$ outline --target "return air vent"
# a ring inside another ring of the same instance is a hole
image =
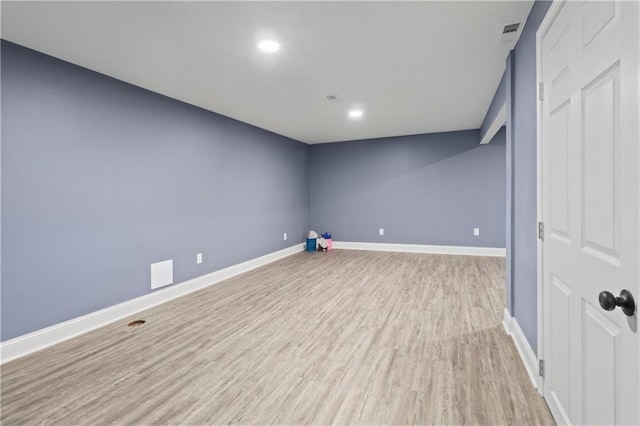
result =
[[[519,21],[512,21],[501,24],[497,29],[497,37],[500,43],[510,43],[516,41],[521,31],[521,27],[522,23]]]
[[[517,31],[520,25],[520,23],[515,23],[513,24],[509,24],[504,26],[502,33],[502,34],[506,34],[513,33]]]

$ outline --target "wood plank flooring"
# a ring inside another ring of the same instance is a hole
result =
[[[504,304],[504,258],[336,250],[328,253],[300,253],[45,350],[1,366],[1,425],[34,424],[285,424],[554,424],[543,399],[534,391],[512,343],[501,327]],[[130,329],[128,322],[141,317],[147,323]]]

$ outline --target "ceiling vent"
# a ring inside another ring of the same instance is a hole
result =
[[[511,21],[513,22],[504,23],[498,27],[497,35],[500,43],[508,43],[512,42],[518,38],[520,33],[521,26],[521,22],[517,21]]]
[[[519,29],[520,23],[515,23],[513,24],[505,25],[503,29],[502,35],[503,34],[507,34],[515,32]]]

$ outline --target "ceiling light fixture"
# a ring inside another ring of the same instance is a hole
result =
[[[261,51],[269,53],[272,53],[277,51],[280,50],[280,44],[277,42],[273,40],[264,40],[260,42],[259,41],[258,47]]]
[[[363,115],[363,111],[361,110],[350,110],[349,113],[349,117],[352,118],[361,118]]]

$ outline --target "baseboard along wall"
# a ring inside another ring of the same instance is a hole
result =
[[[532,384],[536,390],[540,393],[542,388],[540,380],[542,380],[538,373],[538,359],[525,336],[516,319],[510,315],[509,311],[505,307],[503,321],[503,326],[505,330],[511,337],[523,363]]]
[[[73,338],[177,298],[218,283],[232,277],[297,253],[303,251],[304,247],[301,243],[296,245],[222,269],[173,285],[101,310],[97,311],[0,343],[0,363],[4,363],[43,349],[66,340]]]
[[[372,243],[366,242],[356,242],[334,241],[333,248],[340,249],[381,251],[396,252],[419,253],[438,254],[461,255],[483,256],[506,257],[506,248],[478,247],[456,246],[421,245],[417,244]]]

